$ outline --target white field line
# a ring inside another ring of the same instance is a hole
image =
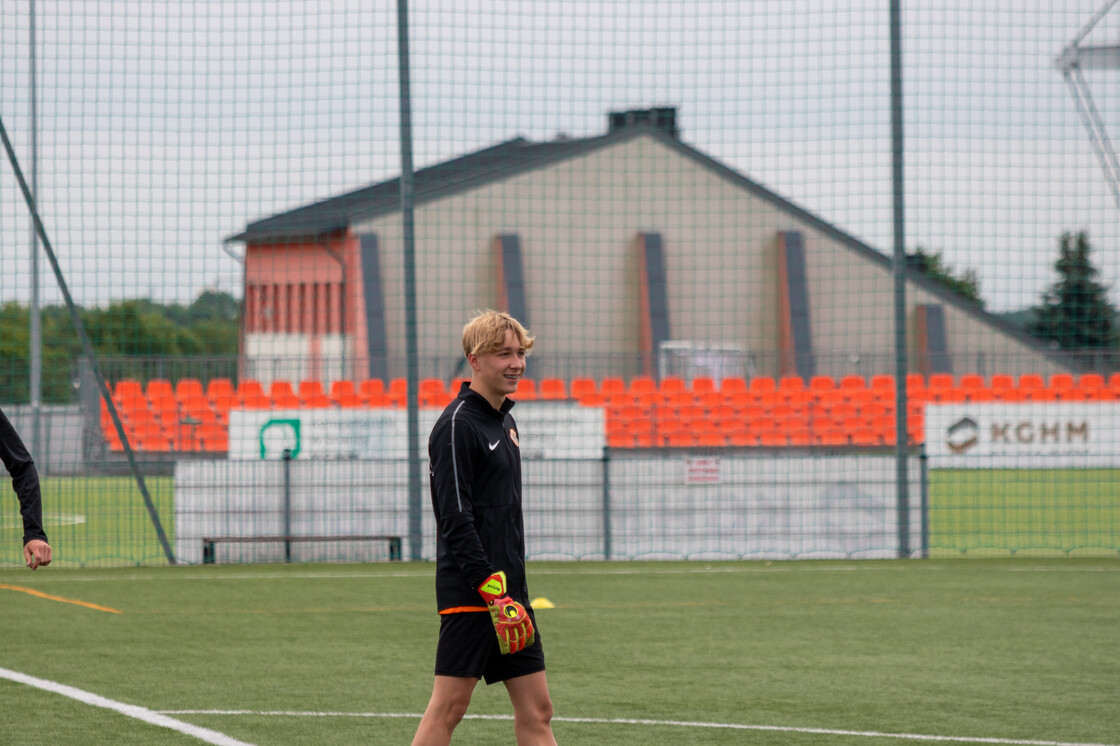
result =
[[[216,746],[252,746],[245,742],[235,739],[217,731],[190,724],[149,709],[116,701],[82,690],[55,682],[34,677],[0,667],[0,678],[6,679],[74,699],[91,706],[108,709],[148,723],[180,732]]]
[[[980,737],[947,736],[784,726],[755,725],[747,724],[645,719],[560,717],[553,717],[553,722],[698,728],[766,732],[780,732],[895,739],[927,742],[997,744],[1004,746],[1119,746],[1114,744]],[[168,710],[164,714],[181,715],[217,715],[232,716],[241,715],[295,717],[384,718],[409,718],[419,720],[422,716],[417,713],[380,713],[358,712],[220,710]],[[479,720],[514,720],[511,715],[468,715],[464,718]]]
[[[919,564],[883,565],[797,566],[802,561],[790,560],[766,564],[760,561],[749,561],[735,565],[719,563],[713,566],[696,562],[696,567],[659,568],[647,565],[640,568],[626,568],[623,562],[616,567],[602,568],[580,567],[580,563],[572,561],[570,569],[533,569],[530,561],[529,576],[620,576],[643,575],[744,574],[761,574],[785,572],[893,572],[917,570],[933,572],[945,571],[944,567],[935,565],[923,566]],[[274,572],[215,574],[208,569],[200,573],[188,568],[169,573],[161,571],[153,574],[107,575],[93,574],[88,571],[59,570],[29,580],[37,583],[65,582],[210,581],[293,579],[298,580],[399,578],[431,577],[435,572],[432,563],[419,563],[411,570],[352,572],[302,570],[289,572]],[[1084,572],[1103,573],[1120,572],[1120,564],[1099,566],[1069,567],[1015,566],[986,568],[988,572]]]

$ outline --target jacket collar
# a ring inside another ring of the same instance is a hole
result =
[[[515,405],[515,401],[506,396],[500,409],[495,410],[488,400],[477,392],[470,388],[470,381],[463,381],[459,392],[457,398],[466,400],[472,402],[473,406],[480,408],[499,421],[503,421],[505,416]]]

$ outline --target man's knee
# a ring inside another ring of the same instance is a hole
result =
[[[466,714],[471,700],[470,696],[463,697],[457,696],[455,697],[450,697],[440,702],[437,715],[441,721],[453,728],[461,722]]]
[[[552,702],[549,696],[531,700],[515,714],[515,718],[522,721],[525,725],[536,728],[549,726],[554,715]]]

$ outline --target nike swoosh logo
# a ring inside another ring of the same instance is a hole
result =
[[[490,443],[489,444],[489,450],[494,451],[499,444],[501,440]]]

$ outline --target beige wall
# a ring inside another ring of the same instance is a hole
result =
[[[640,136],[595,152],[417,207],[415,211],[421,374],[450,376],[445,364],[427,371],[430,361],[458,359],[460,328],[473,309],[494,305],[498,296],[493,238],[498,233],[517,233],[520,238],[531,328],[540,340],[536,352],[545,374],[573,375],[571,371],[550,369],[564,359],[604,356],[590,375],[633,374],[639,348],[638,257],[633,240],[640,231],[658,232],[663,236],[672,338],[717,344],[735,343],[754,353],[760,373],[778,373],[777,233],[801,230],[805,242],[813,340],[820,374],[887,373],[894,371],[891,271],[859,254],[650,136]],[[970,372],[978,360],[1018,360],[1026,369],[1048,372],[1050,368],[1032,349],[911,284],[906,295],[911,320],[915,304],[938,302],[944,306],[951,348],[963,354],[954,361],[955,373]],[[354,234],[373,232],[379,235],[391,354],[401,359],[389,372],[403,375],[404,313],[400,215],[396,213],[353,226]]]

